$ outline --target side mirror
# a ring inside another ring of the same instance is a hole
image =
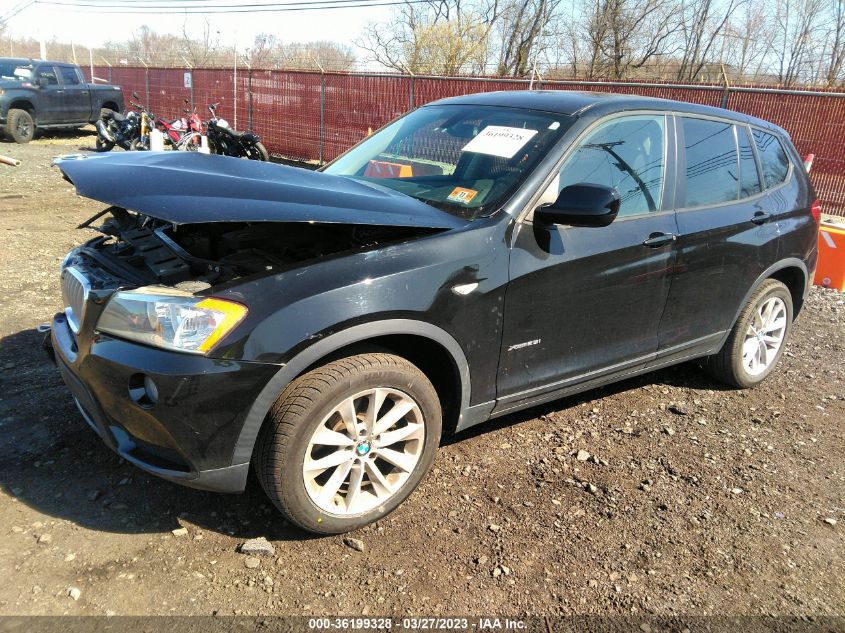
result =
[[[615,188],[594,184],[582,183],[568,186],[561,190],[555,202],[550,205],[537,208],[534,212],[534,221],[541,223],[588,227],[601,227],[606,226],[613,222],[618,214],[621,203],[621,198]]]

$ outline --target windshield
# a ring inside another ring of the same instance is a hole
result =
[[[334,175],[346,176],[390,188],[466,219],[471,219],[494,212],[519,185],[570,125],[571,119],[566,115],[511,108],[461,105],[424,106],[389,125],[328,165],[324,171]]]

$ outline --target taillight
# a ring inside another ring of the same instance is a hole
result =
[[[811,153],[804,156],[803,159],[804,166],[807,173],[810,173],[813,163],[815,156],[816,155]]]
[[[810,207],[810,211],[813,218],[817,225],[820,224],[821,218],[821,204],[819,200],[815,200]]]

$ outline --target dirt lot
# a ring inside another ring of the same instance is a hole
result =
[[[314,538],[285,525],[253,483],[245,495],[227,496],[189,490],[149,477],[109,452],[82,421],[58,375],[43,354],[35,327],[61,308],[57,271],[63,254],[86,236],[73,227],[102,206],[76,197],[49,162],[53,155],[91,149],[94,136],[54,136],[23,147],[0,142],[0,152],[22,159],[22,168],[0,167],[0,576],[0,614],[550,614],[845,614],[845,307],[841,293],[815,289],[796,327],[780,368],[763,387],[747,392],[722,390],[694,366],[677,367],[499,420],[444,443],[431,474],[403,507],[378,525],[352,534],[366,545],[363,553],[346,546],[342,537]],[[246,539],[266,535],[276,552],[251,569],[236,548]],[[578,450],[588,451],[596,460],[578,461]]]

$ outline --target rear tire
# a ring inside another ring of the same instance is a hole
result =
[[[761,383],[774,369],[782,354],[792,325],[793,315],[793,305],[791,293],[783,283],[769,278],[754,292],[740,314],[723,348],[715,355],[708,357],[706,368],[717,379],[729,385],[740,388],[751,388]]]
[[[248,158],[252,160],[269,161],[269,154],[265,147],[260,142],[256,142],[249,151]]]
[[[9,109],[7,116],[5,131],[9,138],[20,144],[24,144],[28,143],[34,138],[35,132],[35,123],[30,113],[25,110],[17,109]]]
[[[391,512],[411,494],[429,469],[437,451],[442,427],[441,408],[436,391],[426,376],[406,359],[386,353],[366,353],[339,359],[308,372],[287,386],[272,408],[258,441],[255,457],[256,472],[263,489],[276,507],[295,524],[306,530],[322,534],[343,533],[377,521]],[[313,467],[321,459],[327,466]]]

